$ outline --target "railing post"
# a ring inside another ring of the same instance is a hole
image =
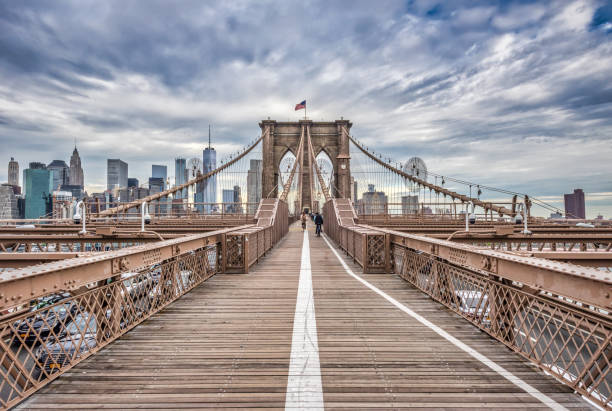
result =
[[[227,269],[227,247],[226,234],[222,234],[221,237],[221,257],[222,255],[221,262],[222,262],[221,267],[221,273],[225,273]]]
[[[385,271],[387,274],[391,273],[391,238],[390,234],[386,233],[385,236]]]
[[[367,248],[367,235],[363,233],[360,233],[360,234],[362,241],[362,263],[363,273],[367,273],[367,263],[368,259]]]
[[[249,239],[250,235],[246,232],[243,236],[243,253],[244,269],[244,273],[248,275],[249,269],[249,247],[250,249],[249,243]]]

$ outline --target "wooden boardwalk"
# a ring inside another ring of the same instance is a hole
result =
[[[294,225],[285,239],[247,275],[228,274],[215,276],[170,306],[44,388],[17,408],[23,409],[96,409],[267,408],[284,409],[290,359],[303,236],[301,230]],[[310,234],[311,265],[322,388],[325,408],[399,409],[407,407],[444,409],[459,408],[549,408],[536,398],[403,312],[350,276],[324,241]],[[589,405],[565,386],[548,377],[458,316],[436,303],[395,275],[374,274],[360,276],[563,406],[572,409],[590,409]],[[361,269],[346,260],[354,273]]]

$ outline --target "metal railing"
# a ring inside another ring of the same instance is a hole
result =
[[[612,359],[612,322],[608,311],[505,279],[492,277],[458,266],[433,255],[409,248],[393,242],[392,249],[394,271],[404,279],[533,363],[600,405],[612,407],[612,374],[610,370]]]
[[[0,408],[5,409],[16,404],[142,322],[218,272],[247,272],[249,266],[255,263],[287,233],[289,218],[287,204],[277,200],[263,200],[259,208],[257,225],[242,226],[142,245],[104,253],[59,261],[7,272],[0,275],[0,374]]]
[[[55,293],[36,300],[30,311],[0,322],[0,405],[4,408],[17,403],[79,362],[92,355],[217,272],[218,244],[201,248],[156,264],[136,272],[124,272],[111,277],[101,285],[75,296],[65,293]]]
[[[349,201],[345,199],[332,199],[325,203],[323,208],[324,224],[324,231],[349,255],[362,267],[364,272],[389,272],[390,268],[389,247],[388,236],[378,230],[367,227],[362,227],[354,224],[355,213]]]
[[[609,272],[538,258],[513,254],[380,228],[355,224],[354,212],[348,200],[334,199],[324,204],[325,232],[367,272],[394,272],[537,366],[596,403],[605,407],[612,407],[612,318],[609,313],[612,306],[612,281]]]

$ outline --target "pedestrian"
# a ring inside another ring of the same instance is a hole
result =
[[[320,237],[321,229],[323,222],[323,217],[317,212],[314,217],[314,222],[316,226],[316,234],[319,238]]]
[[[303,211],[303,212],[300,218],[301,219],[302,229],[305,230],[306,228],[306,224],[307,216],[306,211]]]

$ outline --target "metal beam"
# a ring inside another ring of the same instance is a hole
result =
[[[468,268],[488,276],[496,276],[527,285],[535,289],[545,291],[564,296],[592,305],[607,309],[612,308],[612,274],[595,269],[541,258],[515,255],[437,239],[385,229],[377,229],[391,235],[391,243],[406,247],[437,256],[454,264]],[[367,228],[374,228],[367,226],[360,226]]]
[[[38,297],[61,290],[74,290],[86,285],[109,278],[117,273],[129,271],[137,271],[172,257],[184,254],[221,241],[221,235],[248,227],[248,225],[205,233],[186,236],[180,238],[156,242],[88,256],[58,261],[8,272],[0,273],[0,310],[11,308]]]
[[[22,268],[34,265],[83,256],[88,254],[86,253],[64,252],[40,252],[32,253],[10,252],[0,253],[0,267],[5,268]]]

